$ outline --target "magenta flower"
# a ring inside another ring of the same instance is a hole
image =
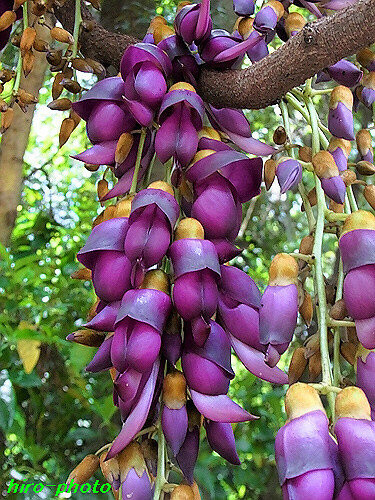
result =
[[[360,81],[363,75],[363,73],[357,66],[350,62],[345,59],[342,59],[333,65],[328,67],[326,70],[329,76],[339,84],[348,87],[353,87],[357,85]]]
[[[188,428],[188,415],[186,407],[186,383],[184,375],[178,371],[167,373],[163,383],[163,406],[161,414],[161,421],[163,432],[175,457],[178,454],[185,440]]]
[[[280,189],[282,194],[298,185],[302,178],[302,168],[299,162],[291,158],[282,157],[277,163],[276,172],[276,176],[280,185]]]
[[[329,105],[328,124],[329,131],[336,137],[348,140],[354,140],[353,121],[352,111],[353,105],[353,96],[350,90],[346,87],[341,85],[337,87],[332,91]]]
[[[212,28],[212,21],[210,15],[210,0],[202,0],[200,4],[193,4],[184,6],[177,14],[174,23],[176,33],[190,46],[193,42],[200,43],[208,36]]]
[[[254,2],[253,0],[233,0],[233,9],[235,13],[239,16],[251,16],[254,12],[255,7]]]
[[[351,146],[350,141],[343,139],[339,139],[335,137],[332,137],[329,143],[328,147],[328,151],[333,157],[339,171],[340,172],[347,170],[348,158],[351,150]]]
[[[196,87],[199,70],[199,67],[197,61],[188,49],[186,45],[178,35],[172,35],[165,38],[159,42],[158,47],[166,52],[172,63],[172,75],[175,81],[181,82],[182,81],[187,82]]]
[[[278,21],[284,13],[283,5],[279,2],[274,2],[270,1],[263,6],[258,12],[255,16],[254,21],[254,28],[261,33],[267,33],[274,30]]]
[[[358,354],[357,355],[356,366],[356,385],[363,390],[369,402],[371,409],[372,418],[374,421],[375,413],[375,387],[373,382],[375,374],[375,351],[370,351],[360,346]]]

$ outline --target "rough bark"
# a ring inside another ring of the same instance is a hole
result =
[[[13,120],[10,127],[2,137],[0,154],[0,242],[6,246],[9,244],[17,213],[17,207],[20,203],[22,190],[23,176],[23,158],[27,145],[35,106],[29,106],[28,111],[24,114],[16,103],[15,103]],[[47,65],[45,54],[35,52],[35,66],[27,78],[21,77],[20,87],[36,96],[43,84]],[[39,35],[45,39],[46,33]],[[38,26],[38,30],[40,29],[47,30]]]
[[[198,91],[206,101],[221,107],[260,109],[276,102],[288,91],[301,84],[319,70],[355,53],[360,49],[375,42],[375,0],[359,0],[355,4],[335,14],[306,25],[302,31],[264,59],[244,70],[233,70],[222,72],[202,69]],[[136,39],[130,36],[110,33],[97,23],[94,30],[89,33],[83,33],[80,40],[82,53],[89,57],[96,59],[106,66],[112,65],[118,68],[124,50],[128,45],[136,43]],[[62,8],[56,10],[56,16],[68,30],[73,30],[74,18],[73,0],[68,0]],[[89,10],[83,6],[83,17],[91,17]]]

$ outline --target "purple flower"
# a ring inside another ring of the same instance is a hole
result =
[[[302,168],[299,162],[291,158],[282,157],[277,163],[276,172],[276,176],[278,180],[282,194],[298,185],[302,178]]]
[[[332,90],[329,106],[328,123],[328,127],[331,133],[336,137],[354,141],[353,120],[352,112],[353,102],[353,96],[350,90],[344,86],[338,86]]]
[[[210,15],[210,0],[202,0],[200,4],[195,4],[187,5],[180,9],[175,18],[174,24],[176,32],[189,46],[194,42],[200,43],[208,36],[212,28],[212,21]]]
[[[371,407],[372,416],[373,420],[375,416],[375,388],[374,384],[375,370],[375,351],[370,351],[360,346],[359,348],[359,352],[357,352],[356,373],[356,382],[357,386],[363,390],[368,400]]]
[[[374,158],[373,156],[372,137],[370,131],[366,129],[361,129],[356,135],[356,140],[357,148],[362,160],[372,163]]]
[[[365,105],[366,106],[370,108],[375,101],[375,71],[374,71],[367,73],[363,78],[362,83],[363,89],[362,87],[361,96],[362,100]]]
[[[188,416],[186,406],[186,381],[184,376],[180,371],[175,371],[167,374],[163,382],[163,406],[161,416],[161,421],[163,432],[175,457],[178,454],[184,442],[188,428]]]
[[[284,8],[282,3],[274,0],[270,0],[259,10],[254,19],[254,28],[261,33],[266,33],[275,29],[277,21],[281,18],[284,12]]]
[[[204,423],[206,431],[207,439],[211,448],[224,458],[229,462],[235,465],[240,465],[240,461],[236,449],[235,440],[231,424],[229,423],[216,422],[211,420],[205,420]]]
[[[197,61],[188,49],[186,45],[178,35],[172,35],[165,38],[158,43],[158,47],[166,52],[172,63],[172,75],[175,81],[182,81],[187,82],[196,87],[199,70],[199,67]]]
[[[202,129],[203,123],[204,107],[202,99],[196,94],[195,90],[190,84],[184,83],[178,83],[170,88],[169,92],[164,98],[160,108],[159,117],[159,121],[160,127],[157,132],[155,142],[156,153],[163,164],[172,157],[176,160],[185,168],[196,153],[198,145],[198,130]]]
[[[188,421],[188,426],[186,436],[178,454],[176,455],[177,462],[185,477],[189,484],[192,484],[194,480],[194,470],[199,450],[200,430],[202,417],[190,399],[187,403]]]
[[[343,204],[345,200],[346,186],[339,174],[339,170],[332,154],[327,151],[319,151],[312,159],[314,170],[321,181],[321,185],[326,195],[338,204]]]
[[[328,148],[329,153],[332,155],[337,166],[340,173],[341,172],[347,170],[348,159],[351,149],[351,142],[344,139],[340,139],[335,137],[332,137],[329,143]]]
[[[333,65],[328,67],[326,70],[330,77],[336,81],[339,85],[343,85],[347,87],[353,87],[357,85],[360,81],[363,75],[363,73],[357,66],[350,62],[345,59],[342,59]]]
[[[235,13],[239,16],[251,16],[254,12],[254,0],[233,0],[233,8]]]

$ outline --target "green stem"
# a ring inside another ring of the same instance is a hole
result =
[[[146,173],[144,181],[144,184],[143,184],[145,188],[150,184],[151,177],[154,164],[156,157],[156,153],[155,153],[152,158]]]
[[[78,43],[80,30],[80,26],[82,21],[81,6],[81,0],[75,0],[75,13],[74,28],[73,35],[74,39],[74,43],[72,51],[72,58],[76,58],[78,51]]]
[[[334,342],[333,365],[333,384],[338,387],[341,383],[342,379],[340,367],[340,343],[341,339],[340,334],[340,326],[336,326],[334,334]],[[343,284],[344,280],[343,265],[341,257],[340,256],[338,275],[337,281],[336,302],[342,299],[343,293]]]
[[[141,131],[139,144],[137,154],[133,177],[132,180],[131,187],[129,191],[129,194],[134,194],[136,191],[138,180],[138,176],[141,162],[143,149],[146,135],[146,129],[144,126]]]
[[[158,451],[157,470],[157,474],[155,484],[154,500],[160,500],[163,493],[163,488],[166,482],[165,475],[165,439],[162,430],[161,426],[161,422],[159,420],[158,429]]]
[[[353,212],[358,210],[357,202],[356,202],[353,191],[351,186],[348,186],[347,188],[347,192],[350,205],[351,209]]]

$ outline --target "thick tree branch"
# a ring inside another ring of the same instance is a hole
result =
[[[306,25],[304,29],[281,47],[257,63],[244,70],[233,70],[221,72],[203,69],[199,83],[199,93],[206,101],[220,107],[260,109],[276,102],[288,91],[299,85],[325,67],[333,64],[339,60],[355,53],[360,49],[375,42],[375,0],[358,0],[357,3],[331,16],[323,18],[313,23]],[[80,38],[82,54],[97,60],[106,66],[112,65],[118,68],[124,49],[137,40],[127,35],[113,34],[97,24],[91,33],[84,32]],[[66,29],[71,30],[74,22],[73,0],[68,0],[62,8],[56,10],[56,16]],[[83,11],[84,18],[92,17],[88,9],[84,6]]]

